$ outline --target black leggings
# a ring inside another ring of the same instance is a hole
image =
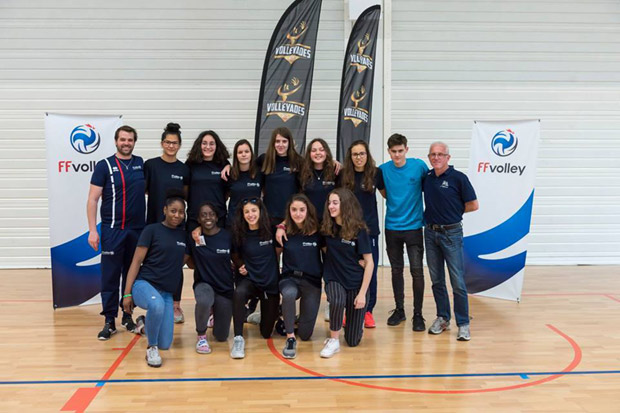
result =
[[[236,288],[233,297],[233,314],[234,336],[243,336],[243,327],[245,320],[245,305],[249,298],[258,296],[260,300],[261,319],[260,324],[260,329],[261,335],[265,338],[271,337],[275,323],[279,314],[279,294],[267,294],[261,289],[250,281],[247,277],[240,277],[237,281]]]
[[[330,331],[338,331],[342,328],[344,312],[346,308],[346,315],[345,340],[350,347],[355,347],[360,343],[363,334],[364,318],[369,297],[369,292],[366,293],[366,306],[361,309],[356,309],[354,305],[355,299],[359,292],[359,288],[354,290],[347,290],[337,282],[331,281],[326,284],[325,288],[328,301],[330,305]]]
[[[194,286],[194,292],[196,301],[195,312],[196,330],[198,335],[205,335],[209,318],[211,313],[211,309],[213,309],[214,324],[212,332],[216,340],[221,342],[226,341],[229,335],[231,317],[232,315],[232,299],[216,293],[208,283],[200,282]]]

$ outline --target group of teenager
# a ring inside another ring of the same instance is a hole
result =
[[[101,246],[101,298],[105,323],[97,338],[107,341],[116,331],[115,321],[120,303],[124,328],[148,336],[146,359],[149,366],[161,367],[160,349],[168,349],[172,345],[174,324],[185,320],[180,305],[185,263],[194,270],[196,351],[204,355],[212,351],[206,336],[209,326],[216,341],[227,341],[232,318],[234,334],[230,357],[237,359],[245,357],[244,323],[253,302],[260,305],[260,334],[269,339],[280,316],[287,339],[281,355],[286,358],[297,357],[297,337],[305,341],[311,339],[319,310],[323,283],[327,298],[330,335],[319,355],[327,359],[340,351],[340,331],[344,328],[344,340],[350,347],[359,345],[365,328],[375,328],[373,313],[377,298],[377,279],[379,222],[376,191],[388,200],[385,217],[386,247],[391,266],[395,308],[386,322],[393,327],[406,320],[404,305],[404,247],[409,257],[414,291],[412,327],[414,331],[426,331],[422,310],[424,284],[422,261],[425,244],[438,315],[428,331],[435,335],[449,329],[451,316],[443,265],[447,264],[454,295],[454,308],[459,340],[470,340],[467,293],[463,278],[462,214],[478,208],[475,193],[466,176],[447,164],[450,158],[448,146],[441,142],[432,143],[429,153],[431,171],[421,159],[407,158],[407,138],[397,133],[388,139],[389,162],[377,167],[365,140],[351,143],[342,164],[333,159],[329,146],[323,139],[313,139],[302,156],[296,151],[292,133],[285,127],[275,129],[265,153],[256,158],[251,145],[245,138],[235,143],[232,159],[217,133],[210,130],[199,133],[184,163],[176,158],[182,143],[180,125],[169,122],[161,136],[162,156],[145,161],[132,153],[138,136],[134,128],[122,125],[115,133],[116,154],[97,163],[92,177],[88,199],[89,244],[96,250]],[[135,305],[147,311],[133,322],[132,313]],[[97,227],[97,206],[100,200],[101,231]]]

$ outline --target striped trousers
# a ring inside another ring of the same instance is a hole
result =
[[[362,309],[355,309],[354,302],[355,298],[359,292],[359,289],[351,290],[346,290],[340,283],[331,281],[326,284],[325,289],[328,301],[330,305],[330,331],[339,331],[342,327],[344,314],[346,309],[346,314],[345,341],[351,347],[355,347],[360,343],[363,334],[364,318],[366,310],[366,306]],[[370,294],[367,291],[366,298],[367,306]]]

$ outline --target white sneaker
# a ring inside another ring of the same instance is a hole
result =
[[[242,359],[245,357],[245,353],[244,348],[245,348],[245,344],[243,336],[236,336],[234,337],[233,346],[230,354],[232,359]]]
[[[330,307],[328,302],[325,307],[324,314],[324,321],[329,322],[330,320]]]
[[[248,323],[256,325],[260,324],[261,317],[261,313],[259,312],[255,312],[251,314],[250,314],[247,319]]]
[[[331,358],[332,356],[340,351],[340,348],[339,339],[334,338],[330,338],[325,340],[325,344],[323,349],[321,350],[320,355],[323,358]]]
[[[146,357],[147,364],[151,367],[160,367],[162,363],[162,360],[158,350],[158,346],[152,346],[148,348],[147,347],[146,355],[145,359]]]

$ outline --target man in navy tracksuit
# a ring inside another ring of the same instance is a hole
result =
[[[107,340],[116,332],[115,319],[118,314],[119,302],[122,309],[122,302],[119,298],[119,281],[124,292],[126,278],[141,231],[145,225],[145,184],[143,158],[132,155],[138,133],[131,126],[121,126],[115,133],[115,143],[117,150],[115,154],[98,162],[92,176],[87,205],[89,232],[88,242],[94,250],[98,250],[101,241],[101,295],[103,308],[101,315],[105,316],[105,326],[98,335],[99,340]],[[133,331],[136,327],[130,314],[123,313],[122,323],[129,331]],[[101,198],[101,240],[97,231],[97,205]]]

